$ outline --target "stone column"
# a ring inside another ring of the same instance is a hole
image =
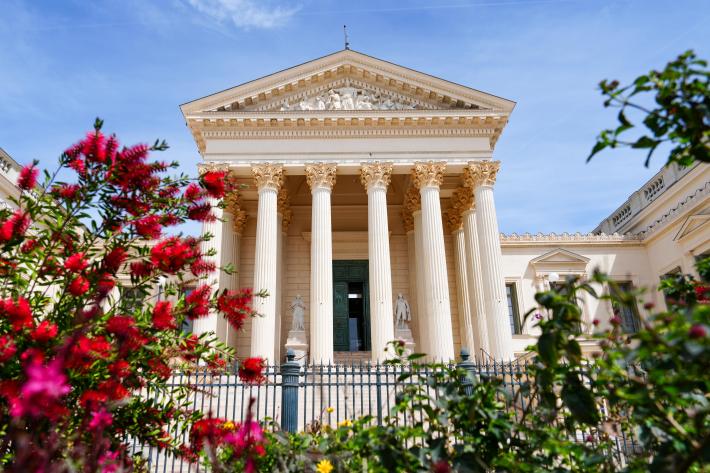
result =
[[[493,193],[493,188],[500,165],[500,161],[481,161],[470,163],[466,170],[467,174],[466,179],[473,189],[477,208],[476,213],[476,223],[481,262],[480,262],[485,303],[485,309],[488,327],[488,338],[491,355],[497,360],[510,360],[514,357],[502,264],[502,257],[497,219]]]
[[[471,353],[475,353],[478,346],[474,340],[473,312],[470,303],[466,254],[466,249],[460,204],[456,198],[456,193],[452,199],[452,206],[446,214],[446,222],[448,227],[452,234],[454,242],[454,256],[457,296],[457,304],[459,319],[459,327],[461,343],[461,347],[466,349]]]
[[[469,301],[472,317],[472,323],[474,330],[474,341],[476,345],[477,355],[490,355],[490,347],[488,341],[488,330],[484,295],[483,290],[482,274],[476,221],[475,202],[472,188],[464,187],[456,192],[462,214],[462,221],[466,251],[466,265]],[[465,179],[469,174],[464,174]]]
[[[392,172],[392,165],[384,163],[368,163],[361,166],[361,183],[366,188],[368,196],[368,245],[369,277],[372,356],[373,361],[384,360],[387,344],[395,339],[394,332],[392,286],[387,203],[386,195]]]
[[[412,315],[411,328],[414,340],[418,340],[420,332],[418,324],[419,320],[419,307],[417,297],[418,292],[417,285],[417,274],[416,239],[414,229],[414,216],[405,208],[402,212],[403,223],[407,237],[408,279],[408,287],[409,289],[408,298]]]
[[[428,316],[430,312],[424,284],[424,271],[422,263],[423,257],[423,241],[421,207],[421,195],[419,191],[416,187],[410,187],[406,193],[404,203],[405,211],[411,215],[411,228],[413,235],[413,242],[414,250],[410,260],[410,266],[414,266],[415,281],[413,287],[411,297],[416,307],[413,316],[413,320],[415,328],[417,351],[423,353],[428,353],[428,347],[424,319]]]
[[[252,167],[252,171],[258,191],[258,202],[255,257],[254,268],[254,282],[253,287],[255,292],[265,290],[269,295],[262,298],[258,297],[254,299],[254,309],[260,315],[252,319],[251,356],[260,357],[275,363],[274,335],[276,319],[277,268],[278,234],[280,230],[278,225],[277,204],[277,195],[283,181],[283,170],[280,165],[264,164]]]
[[[232,239],[232,262],[236,270],[231,276],[232,280],[232,284],[231,288],[237,291],[241,289],[239,277],[239,273],[241,262],[241,239],[247,219],[247,213],[236,206],[230,210],[232,217],[233,226]],[[227,345],[233,348],[237,348],[237,339],[239,331],[235,330],[231,325],[227,324]]]
[[[310,284],[310,297],[311,363],[330,363],[333,359],[333,291],[331,201],[331,194],[336,178],[336,164],[320,163],[306,166],[306,173],[307,181],[312,193],[311,277]]]
[[[223,221],[224,213],[217,199],[211,198],[208,201],[212,207],[212,214],[217,218],[211,221],[204,221],[202,227],[202,235],[212,234],[211,240],[201,242],[201,252],[206,255],[211,251],[215,254],[211,256],[205,256],[205,260],[213,262],[218,269],[222,264],[223,234],[224,223]],[[226,333],[219,333],[219,319],[222,319],[216,311],[211,310],[209,314],[205,317],[199,318],[194,320],[192,330],[194,334],[200,335],[204,333],[212,332],[222,341],[226,340]],[[210,274],[206,282],[211,286],[215,293],[220,287],[220,278],[221,272],[219,269]]]
[[[428,338],[429,349],[428,358],[434,360],[445,361],[454,360],[454,351],[446,259],[439,189],[442,182],[445,163],[435,162],[416,163],[413,174],[416,187],[420,190],[421,198],[421,209],[423,237],[423,267],[426,296],[430,301],[431,311],[425,319],[423,326],[424,337]]]
[[[276,321],[274,337],[275,339],[275,360],[281,360],[282,325],[284,317],[283,291],[284,267],[285,263],[284,258],[284,242],[286,238],[287,230],[291,220],[291,212],[289,203],[288,192],[285,187],[281,187],[278,196],[278,229],[277,252],[277,279],[276,302]]]

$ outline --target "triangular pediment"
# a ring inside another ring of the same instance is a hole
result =
[[[211,95],[182,105],[181,109],[186,116],[203,112],[261,112],[371,110],[379,111],[404,110],[471,110],[509,113],[516,104],[511,101],[350,50],[344,50]]]
[[[674,241],[678,241],[696,230],[707,225],[710,221],[710,209],[708,210],[704,210],[694,215],[688,216],[681,226],[680,230],[679,230],[674,239]]]
[[[584,271],[590,259],[568,250],[562,248],[558,248],[531,260],[531,263],[538,273],[544,272],[573,273]]]

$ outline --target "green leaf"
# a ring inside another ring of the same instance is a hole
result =
[[[562,400],[573,416],[579,422],[591,425],[597,425],[601,419],[594,399],[591,393],[587,387],[583,385],[577,373],[569,372],[565,377],[565,383],[562,389],[561,396]]]
[[[558,353],[555,334],[549,332],[545,332],[539,337],[537,345],[540,358],[548,365],[556,365],[558,358]]]

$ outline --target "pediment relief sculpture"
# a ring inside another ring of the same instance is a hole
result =
[[[293,100],[280,105],[279,111],[322,111],[331,110],[335,111],[342,110],[404,110],[431,109],[413,101],[369,89],[349,86],[331,88],[314,96]]]

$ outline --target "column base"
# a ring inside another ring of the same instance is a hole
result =
[[[395,339],[404,341],[405,345],[405,357],[415,352],[415,343],[413,337],[412,332],[410,328],[405,326],[406,327],[397,327],[395,330]]]

